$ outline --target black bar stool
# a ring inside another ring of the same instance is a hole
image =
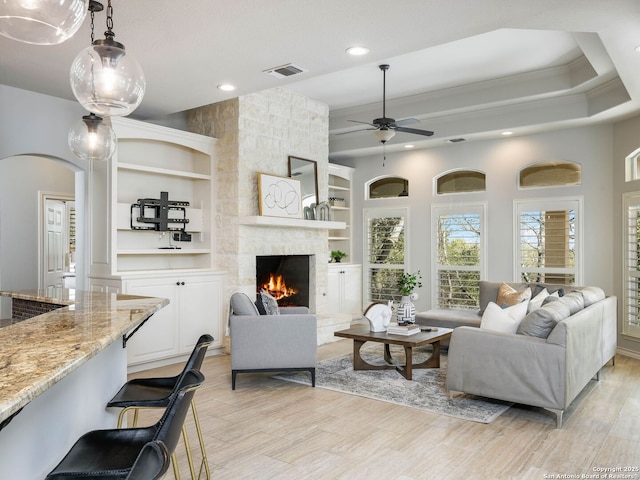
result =
[[[182,377],[176,390],[169,400],[166,410],[158,422],[150,427],[97,430],[89,432],[80,437],[61,461],[47,476],[46,480],[77,480],[81,479],[122,480],[156,480],[166,472],[170,464],[169,457],[175,451],[188,410],[196,390],[204,382],[204,377],[198,370],[191,370]]]
[[[124,384],[117,394],[107,403],[107,407],[115,407],[122,408],[118,421],[118,428],[121,427],[126,414],[129,410],[134,409],[133,427],[137,426],[139,408],[166,408],[172,393],[184,375],[189,371],[193,369],[199,370],[201,366],[208,347],[214,340],[211,335],[205,334],[200,337],[194,348],[181,373],[173,377],[145,378],[133,379]],[[203,466],[207,480],[211,478],[205,447],[198,416],[195,401],[191,401],[191,408],[198,437],[202,458],[197,478],[196,476],[187,433],[186,426],[182,427],[185,446],[191,477],[194,480],[201,477]],[[179,480],[180,477],[174,454],[173,458],[175,479]]]

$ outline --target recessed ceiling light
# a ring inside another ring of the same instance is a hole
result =
[[[351,55],[356,56],[361,56],[365,55],[369,53],[369,49],[367,47],[361,46],[353,46],[346,49],[346,52]]]
[[[234,85],[230,84],[222,84],[217,86],[218,89],[224,91],[232,91],[236,90],[236,87]]]
[[[405,150],[406,149],[409,149],[414,148],[414,145],[412,144],[408,144],[404,145]]]
[[[639,53],[640,53],[640,45],[636,46],[634,50]]]
[[[511,131],[505,131],[501,133],[501,135],[506,136],[512,135],[514,133]]]

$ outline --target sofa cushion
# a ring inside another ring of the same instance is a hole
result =
[[[522,302],[506,308],[502,308],[493,302],[490,302],[485,310],[481,321],[480,328],[495,331],[507,333],[515,333],[520,323],[525,317],[527,313],[527,302]]]
[[[517,290],[504,282],[499,288],[497,298],[495,303],[501,307],[509,307],[524,302],[528,302],[531,297],[531,289],[527,287],[521,290]]]
[[[558,299],[569,307],[570,311],[570,315],[573,315],[584,308],[584,299],[583,294],[579,291],[571,291]]]
[[[440,308],[436,308],[427,311],[416,313],[416,322],[422,325],[449,328],[455,328],[459,326],[466,326],[479,327],[481,320],[478,316],[476,310],[449,309]]]
[[[605,298],[605,292],[599,287],[590,286],[588,287],[584,287],[579,290],[582,294],[584,301],[584,306],[585,308]]]
[[[549,294],[553,294],[556,293],[556,296],[562,297],[565,292],[563,287],[558,286],[558,284],[545,284],[533,283],[528,285],[532,288],[532,295],[535,297],[538,293],[544,289],[546,289]]]
[[[566,304],[559,301],[553,301],[529,313],[521,322],[516,331],[517,334],[542,338],[546,339],[557,323],[570,316],[570,309]]]
[[[256,306],[247,295],[241,292],[236,292],[231,296],[230,305],[231,309],[234,315],[248,315],[255,316],[259,315],[258,308],[257,310]]]

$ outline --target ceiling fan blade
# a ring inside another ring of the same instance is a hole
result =
[[[333,135],[338,135],[351,134],[361,132],[375,130],[379,130],[376,128],[366,128],[364,129],[354,130],[343,132],[334,133]]]
[[[406,118],[396,121],[395,124],[397,126],[405,126],[420,123],[420,120],[413,118]]]
[[[347,121],[357,123],[364,124],[374,127],[378,128],[373,124],[369,122],[366,122],[354,120],[347,120]]]
[[[393,128],[398,132],[408,133],[426,136],[431,136],[435,133],[431,131],[412,129],[414,128],[398,127]]]

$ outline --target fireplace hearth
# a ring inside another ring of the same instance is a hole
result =
[[[256,293],[263,288],[275,297],[280,307],[294,306],[309,306],[310,286],[310,255],[269,255],[269,256],[256,256]]]

